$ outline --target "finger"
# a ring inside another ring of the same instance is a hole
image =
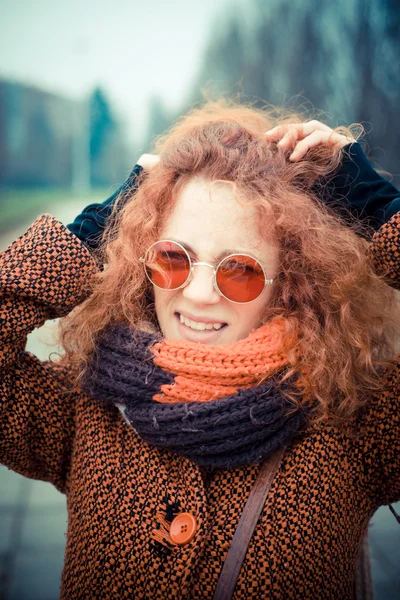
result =
[[[320,131],[315,131],[309,135],[305,138],[297,143],[295,148],[290,156],[290,160],[295,161],[299,160],[312,148],[322,143],[328,143],[330,132]]]
[[[295,147],[301,133],[299,127],[290,127],[286,133],[282,138],[277,144],[279,148],[284,149],[288,149],[288,148],[292,149]]]
[[[336,133],[328,127],[328,131],[315,131],[302,140],[297,143],[289,159],[293,161],[299,160],[312,148],[323,143],[334,147],[338,149],[349,143],[349,139],[342,135]]]
[[[289,129],[295,128],[298,132],[298,137],[304,137],[311,134],[316,130],[321,130],[329,132],[333,131],[328,126],[316,120],[312,120],[307,122],[301,123],[289,123],[277,126],[265,132],[265,136],[267,137],[269,141],[277,141],[283,138],[283,136],[287,133]]]
[[[315,131],[320,131],[331,132],[333,131],[330,127],[323,123],[319,121],[315,120],[311,120],[302,124],[302,129],[304,136],[304,137],[309,135]]]
[[[335,131],[327,125],[316,120],[313,120],[303,124],[303,129],[304,137],[309,135],[315,131],[323,131],[328,133],[332,135],[332,144],[339,144],[339,148],[341,143],[343,145],[356,142],[356,140],[352,137],[348,137]]]
[[[267,137],[269,141],[277,141],[281,139],[284,136],[288,129],[289,125],[279,125],[265,132],[265,136]]]

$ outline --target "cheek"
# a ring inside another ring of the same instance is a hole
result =
[[[154,296],[155,308],[156,316],[161,323],[165,318],[169,316],[172,310],[171,305],[179,294],[179,291],[173,292],[166,292],[157,288],[154,288]]]
[[[154,296],[155,308],[156,314],[159,320],[163,317],[162,316],[165,310],[165,296],[162,291],[156,288],[153,288],[154,292]]]
[[[238,316],[244,326],[251,328],[259,326],[261,323],[264,312],[266,305],[266,300],[265,299],[261,300],[257,300],[253,303],[242,307]]]

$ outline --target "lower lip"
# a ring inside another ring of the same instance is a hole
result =
[[[193,342],[197,342],[207,344],[207,343],[212,344],[218,343],[222,333],[225,330],[226,326],[221,327],[219,330],[194,330],[189,327],[183,323],[181,323],[180,318],[177,313],[175,316],[178,322],[178,327],[180,335],[184,340]]]

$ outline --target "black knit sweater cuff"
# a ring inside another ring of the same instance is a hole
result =
[[[129,192],[133,192],[136,185],[138,177],[143,170],[142,166],[136,164],[129,176],[122,186],[107,199],[102,203],[94,203],[87,206],[75,219],[73,223],[67,225],[68,229],[78,237],[90,250],[94,250],[98,248],[101,242],[101,238],[111,214],[116,200],[120,195]]]
[[[365,220],[373,229],[377,230],[400,210],[400,191],[380,175],[375,170],[363,151],[360,143],[353,143],[344,147],[343,158],[341,163],[336,171],[325,178],[320,178],[313,187],[313,191],[328,205],[332,204],[337,211],[345,217],[349,218],[349,213],[358,220]]]

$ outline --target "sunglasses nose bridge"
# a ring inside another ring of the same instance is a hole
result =
[[[208,263],[202,262],[191,262],[191,266],[190,279],[192,279],[195,267],[206,267],[211,269],[212,271],[212,276],[215,281],[215,274],[216,270],[214,266]]]
[[[211,269],[212,271],[211,277],[212,277],[214,284],[215,287],[215,278],[216,270],[214,266],[208,263],[202,262],[192,262],[191,272],[190,277],[192,278],[193,276],[194,268],[199,266],[202,267],[206,267]]]
[[[215,276],[216,270],[214,266],[208,263],[204,262],[199,262],[201,261],[195,262],[191,261],[191,265],[190,274],[187,280],[186,284],[187,284],[192,281],[195,267],[206,267],[212,270],[211,276],[213,285],[213,286],[219,294],[220,293],[216,284],[216,280]]]
[[[204,266],[212,269],[214,274],[215,271],[215,267],[212,265],[208,263],[202,262],[192,262],[192,270],[197,266]]]

